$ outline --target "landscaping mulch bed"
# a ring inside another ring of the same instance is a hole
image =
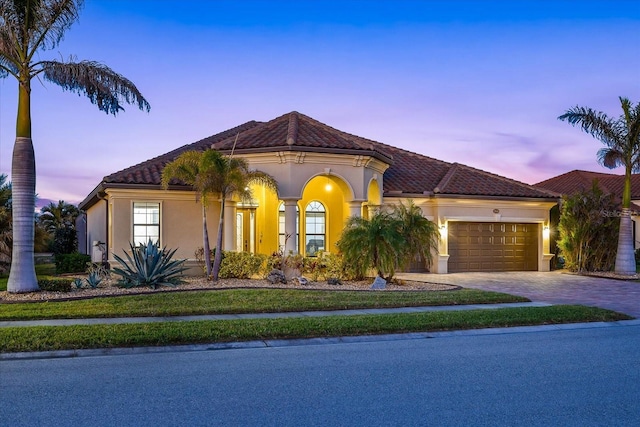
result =
[[[386,292],[391,291],[442,291],[460,289],[454,285],[430,283],[413,281],[400,281],[396,283],[387,284],[386,288],[382,290],[370,290],[373,279],[362,281],[346,281],[341,285],[330,285],[325,282],[310,282],[305,285],[299,284],[297,280],[292,280],[285,284],[272,284],[265,280],[257,279],[221,279],[217,282],[208,281],[204,278],[187,278],[184,283],[174,287],[162,286],[155,290],[148,287],[130,288],[119,287],[114,280],[101,283],[99,287],[93,289],[84,287],[80,289],[72,288],[71,292],[55,292],[43,291],[27,293],[15,294],[4,291],[0,292],[0,303],[7,302],[24,302],[81,299],[105,296],[133,295],[150,293],[203,290],[218,290],[236,288],[272,288],[310,290],[352,291]]]

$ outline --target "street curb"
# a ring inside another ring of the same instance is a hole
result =
[[[613,327],[626,327],[640,326],[640,319],[612,322],[599,322],[547,325],[510,327],[434,332],[417,332],[401,334],[332,337],[320,338],[261,340],[241,342],[234,342],[169,346],[96,349],[83,349],[35,352],[0,353],[0,361],[89,357],[131,355],[223,350],[267,348],[278,348],[317,345],[328,345],[426,339],[443,338],[461,336],[476,336],[544,332],[555,332],[584,329],[597,329]]]

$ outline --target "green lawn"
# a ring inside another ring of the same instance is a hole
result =
[[[88,325],[48,327],[18,327],[0,328],[0,352],[43,351],[51,350],[151,346],[244,341],[253,340],[306,338],[452,330],[596,321],[613,321],[629,319],[628,316],[601,309],[579,306],[550,306],[544,307],[510,308],[485,310],[325,317],[313,318],[248,319],[244,320],[168,322],[142,324]]]
[[[86,325],[43,327],[12,327],[0,328],[0,352],[9,352],[190,344],[272,339],[284,339],[417,332],[565,323],[626,320],[630,316],[601,309],[579,306],[552,306],[546,307],[508,308],[489,310],[298,318],[168,322],[142,324]],[[516,302],[529,301],[525,298],[505,294],[471,289],[423,292],[388,292],[322,291],[291,289],[267,289],[259,288],[157,293],[112,297],[102,297],[84,300],[0,304],[0,320],[21,320],[71,318],[99,318],[133,316],[172,316],[237,313],[286,312],[296,311],[476,304]],[[38,266],[39,277],[53,274],[51,265]],[[6,278],[0,278],[0,289],[6,289]]]
[[[95,318],[133,316],[168,316],[239,313],[284,312],[316,310],[328,310],[417,306],[456,305],[530,301],[526,298],[499,293],[470,289],[463,289],[451,291],[416,292],[319,291],[291,289],[262,289],[234,289],[181,292],[163,292],[140,295],[96,298],[85,300],[5,304],[0,304],[0,320],[22,320],[64,318]]]

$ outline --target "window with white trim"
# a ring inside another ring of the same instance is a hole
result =
[[[133,241],[134,245],[145,244],[150,240],[159,245],[160,231],[160,203],[154,202],[133,202]]]
[[[312,201],[307,206],[305,213],[305,256],[316,256],[318,251],[324,251],[326,239],[325,237],[326,223],[326,211],[324,205],[317,201]]]

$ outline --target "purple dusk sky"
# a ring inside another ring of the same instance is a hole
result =
[[[295,110],[341,130],[446,161],[461,163],[531,184],[574,169],[605,171],[595,161],[600,142],[556,118],[573,105],[589,106],[617,117],[620,113],[619,95],[640,103],[640,0],[567,1],[561,0],[506,1],[330,0],[305,1],[87,0],[78,23],[72,27],[56,50],[40,53],[40,59],[75,57],[103,62],[133,81],[152,105],[151,113],[143,113],[130,106],[116,118],[101,113],[88,100],[46,82],[34,81],[32,102],[33,136],[37,162],[37,192],[41,200],[81,201],[104,176],[250,120],[266,121]],[[10,174],[18,85],[11,77],[0,81],[0,173]]]

